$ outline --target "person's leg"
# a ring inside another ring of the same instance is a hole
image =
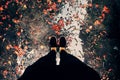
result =
[[[56,52],[57,48],[57,44],[56,37],[51,37],[50,42],[49,41],[50,50],[55,50]]]
[[[35,64],[39,64],[38,63],[43,65],[44,66],[48,65],[49,66],[55,65],[55,61],[57,48],[56,39],[55,37],[51,37],[49,44],[50,48],[50,52],[45,56],[41,58],[36,62],[35,63]]]
[[[56,60],[55,62],[56,56],[56,45],[57,47],[56,42],[56,38],[54,37],[53,36],[50,40],[49,44],[50,46],[50,52],[45,56],[36,61],[35,63],[27,67],[24,73],[18,80],[33,80],[37,79],[35,80],[40,79],[47,80],[44,78],[50,77],[50,79],[54,79],[51,77],[55,77],[54,76],[56,69],[55,70],[56,66],[55,68],[56,64]]]
[[[60,63],[61,67],[63,65],[65,65],[69,63],[69,54],[65,51],[66,49],[66,41],[65,37],[60,37],[59,43],[59,47],[60,59]]]
[[[70,53],[67,53],[65,49],[66,47],[66,41],[64,37],[61,37],[60,40],[60,67],[61,65],[63,72],[64,70],[65,78],[65,79],[74,80],[78,79],[81,80],[88,80],[86,79],[95,80],[100,80],[100,78],[97,72],[93,70],[93,69],[89,67],[74,56],[69,54]]]

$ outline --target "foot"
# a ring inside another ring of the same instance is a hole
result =
[[[56,51],[57,44],[56,41],[56,37],[51,37],[49,44],[50,46],[50,50],[55,50]]]
[[[63,50],[65,50],[66,45],[66,41],[65,37],[60,37],[60,44],[59,42],[60,51]]]

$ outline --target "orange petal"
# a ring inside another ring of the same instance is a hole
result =
[[[13,19],[13,22],[17,24],[17,23],[21,22],[19,20],[15,19]]]
[[[92,3],[89,3],[88,6],[91,7],[93,6]]]
[[[48,14],[47,10],[44,9],[43,12],[45,15]]]
[[[95,7],[98,8],[99,6],[100,5],[96,4]]]

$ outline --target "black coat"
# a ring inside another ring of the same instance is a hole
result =
[[[55,51],[50,51],[52,52],[48,53],[49,54],[41,58],[32,65],[27,68],[24,73],[18,80],[100,80],[99,74],[91,68],[89,67],[85,64],[73,56],[69,54],[64,51],[61,51],[60,56],[60,65],[56,65],[56,60],[55,62],[56,56],[56,55]]]

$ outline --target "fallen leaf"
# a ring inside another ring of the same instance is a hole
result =
[[[64,20],[62,19],[61,18],[58,22],[59,26],[64,27]]]
[[[4,22],[0,22],[0,25],[4,24],[2,23]]]
[[[6,47],[7,50],[10,50],[10,46],[8,44]]]
[[[4,70],[3,73],[4,78],[6,78],[8,73],[8,70]]]
[[[23,5],[23,8],[26,9],[27,7],[27,5]]]
[[[21,22],[17,19],[13,19],[12,21],[17,24],[17,23]]]
[[[17,36],[20,36],[21,34],[21,32],[17,32]]]
[[[4,16],[3,15],[2,20],[4,20],[8,17]]]
[[[106,6],[104,6],[102,12],[105,13],[109,13],[110,11],[108,7]]]
[[[3,11],[4,10],[3,7],[0,7],[0,11]]]
[[[100,25],[101,23],[101,21],[97,20],[94,22],[94,25]]]
[[[96,6],[94,7],[99,8],[99,5],[97,4],[94,5]]]
[[[61,3],[63,1],[61,0],[57,0],[58,3]]]
[[[45,15],[48,14],[48,11],[44,9],[43,12]]]
[[[51,5],[51,7],[52,9],[56,11],[57,10],[57,6],[55,2]]]
[[[56,24],[52,26],[52,29],[56,31],[60,31],[61,27]]]
[[[86,29],[86,33],[89,33],[90,31],[90,29]]]

